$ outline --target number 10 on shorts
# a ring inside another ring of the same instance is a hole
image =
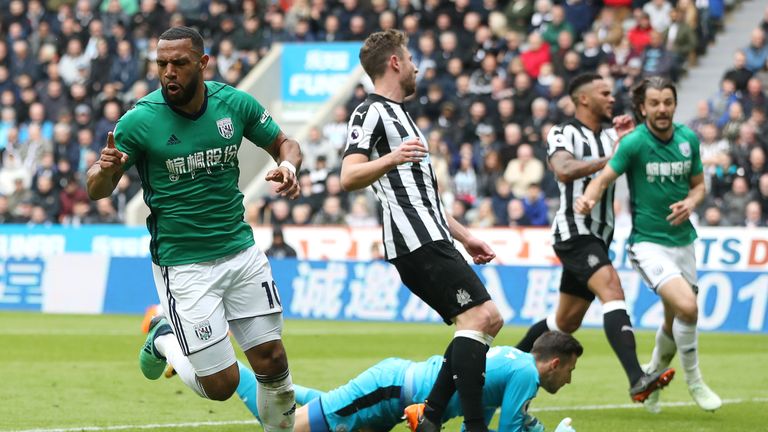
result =
[[[282,306],[278,293],[276,284],[274,280],[270,282],[262,282],[262,286],[265,290],[267,297],[270,309],[275,308],[275,301],[278,306]]]

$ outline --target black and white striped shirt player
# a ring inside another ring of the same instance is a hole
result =
[[[371,185],[383,206],[383,240],[386,258],[390,260],[409,253],[430,242],[441,240],[453,242],[449,229],[443,205],[438,194],[436,177],[428,155],[419,164],[409,163],[399,165],[385,174]],[[395,102],[377,94],[372,94],[354,110],[349,121],[345,156],[355,153],[366,155],[372,160],[388,154],[407,140],[418,137],[425,147],[429,148],[427,141],[401,103]]]
[[[599,175],[599,171],[591,175],[568,182],[557,181],[560,191],[560,206],[553,221],[552,228],[554,240],[556,244],[580,235],[592,235],[602,239],[606,246],[610,245],[613,235],[615,217],[613,207],[615,188],[613,184],[607,189],[605,194],[589,215],[582,215],[574,212],[574,204],[577,198],[581,196],[592,178]],[[596,133],[574,118],[551,128],[547,138],[548,146],[548,155],[550,159],[557,151],[565,151],[571,153],[575,159],[587,161],[611,156],[618,137],[614,128],[600,130]]]

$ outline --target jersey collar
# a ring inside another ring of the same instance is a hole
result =
[[[375,101],[384,102],[388,102],[393,103],[399,105],[403,105],[403,102],[397,102],[395,101],[375,93],[369,93],[369,98]]]
[[[196,120],[200,118],[205,112],[207,108],[208,100],[208,91],[207,84],[204,83],[204,101],[199,111],[195,113],[191,114],[187,113],[176,108],[167,101],[165,94],[161,89],[161,94],[165,102],[170,109],[179,115],[190,120]]]

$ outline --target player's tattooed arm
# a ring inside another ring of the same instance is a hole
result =
[[[592,160],[577,160],[571,152],[563,151],[557,151],[550,157],[549,162],[556,177],[559,181],[564,183],[571,182],[577,179],[585,177],[594,173],[604,168],[610,158],[604,157]]]
[[[577,198],[574,204],[574,210],[580,214],[588,214],[599,200],[600,200],[608,186],[614,182],[618,178],[618,174],[608,165],[598,176],[591,181],[589,183],[583,194]]]

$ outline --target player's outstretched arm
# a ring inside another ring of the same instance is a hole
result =
[[[346,191],[352,191],[364,188],[372,184],[386,173],[400,165],[406,163],[420,163],[423,158],[428,154],[427,150],[417,137],[404,142],[391,152],[379,158],[370,161],[367,155],[355,153],[348,154],[343,158],[340,176],[341,184],[342,188]]]
[[[483,241],[473,236],[470,231],[463,226],[451,216],[447,214],[447,222],[451,235],[463,245],[468,254],[472,257],[475,264],[485,264],[493,260],[496,256],[495,252]]]
[[[578,197],[574,205],[574,209],[577,213],[584,214],[588,214],[603,195],[608,186],[615,181],[618,175],[608,164],[600,174],[590,182],[582,196]]]
[[[298,197],[300,192],[299,184],[295,173],[300,169],[303,158],[299,143],[296,141],[287,137],[281,130],[271,145],[265,148],[267,151],[278,164],[277,168],[269,171],[265,177],[265,180],[280,183],[280,186],[276,189],[276,193],[290,199],[294,199]]]
[[[610,157],[605,157],[592,160],[578,160],[570,152],[564,151],[557,151],[550,157],[549,162],[556,177],[559,181],[564,183],[571,182],[577,179],[585,177],[594,173],[602,169],[607,163]]]
[[[99,160],[90,167],[87,173],[87,180],[86,187],[90,199],[95,200],[101,199],[110,196],[112,192],[117,185],[124,171],[123,167],[128,160],[128,155],[118,150],[115,145],[113,132],[108,132],[107,143],[106,147],[102,149]]]

